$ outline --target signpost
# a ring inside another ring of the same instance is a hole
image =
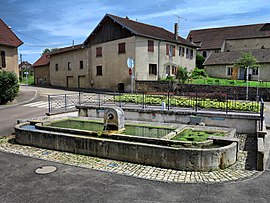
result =
[[[23,73],[26,75],[26,85],[28,88],[28,76],[29,72],[26,71],[26,72]]]
[[[128,58],[127,61],[127,66],[129,69],[129,74],[131,77],[131,91],[133,94],[133,82],[134,74],[133,69],[135,64],[134,59],[130,58]]]

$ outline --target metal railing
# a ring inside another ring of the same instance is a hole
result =
[[[49,113],[54,112],[66,111],[72,109],[77,105],[114,106],[132,108],[151,109],[151,108],[167,110],[192,110],[196,112],[200,110],[208,111],[209,110],[229,112],[250,112],[263,114],[263,100],[258,99],[257,95],[249,94],[249,101],[241,100],[244,96],[239,94],[213,93],[186,93],[184,92],[176,94],[171,92],[157,93],[142,93],[138,92],[132,93],[104,92],[90,93],[81,92],[77,93],[71,94],[48,95]]]

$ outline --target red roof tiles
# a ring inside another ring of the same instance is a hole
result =
[[[244,39],[255,38],[270,37],[270,23],[266,23],[264,24],[255,24],[251,25],[235,26],[218,28],[214,28],[197,30],[191,30],[188,36],[187,37],[188,40],[191,36],[194,43],[199,43],[202,47],[198,50],[215,49],[219,49],[222,47],[224,40],[229,39]]]
[[[0,17],[0,44],[8,46],[17,47],[23,44],[23,43],[12,31],[3,21]]]
[[[33,65],[33,67],[44,66],[49,64],[50,63],[49,56],[48,54],[43,54]]]

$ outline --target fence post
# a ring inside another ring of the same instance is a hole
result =
[[[64,98],[65,102],[65,112],[67,109],[67,95],[65,93],[65,100]]]
[[[142,93],[143,99],[143,106],[142,106],[144,110],[145,108],[145,93],[144,92]]]
[[[98,92],[98,104],[99,108],[101,104],[100,97],[100,92]]]
[[[81,104],[81,92],[79,92],[79,96],[78,101],[80,107]]]
[[[170,108],[170,92],[168,90],[168,95],[167,102],[168,100],[167,110],[171,109]]]
[[[196,100],[195,107],[195,111],[197,112],[198,105],[197,107],[198,99],[198,92],[196,92],[196,98],[195,102]]]
[[[48,95],[48,108],[49,114],[51,111],[51,104],[50,95]]]
[[[264,102],[262,98],[261,97],[261,101],[260,116],[260,130],[262,131],[263,130],[263,126],[264,112]]]
[[[226,95],[226,115],[228,112],[228,92]]]

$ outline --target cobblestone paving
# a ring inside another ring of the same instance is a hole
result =
[[[170,169],[166,169],[157,167],[131,163],[113,160],[94,157],[82,155],[77,155],[70,153],[56,151],[21,145],[15,144],[14,142],[14,138],[8,137],[2,137],[0,140],[0,151],[28,156],[45,160],[88,168],[104,171],[132,176],[140,178],[148,179],[152,180],[173,182],[192,183],[210,183],[232,181],[249,178],[259,173],[255,170],[246,170],[246,161],[248,156],[248,152],[241,150],[239,153],[239,158],[237,162],[232,166],[228,168],[223,170],[219,170],[208,172],[197,172],[181,171]]]

